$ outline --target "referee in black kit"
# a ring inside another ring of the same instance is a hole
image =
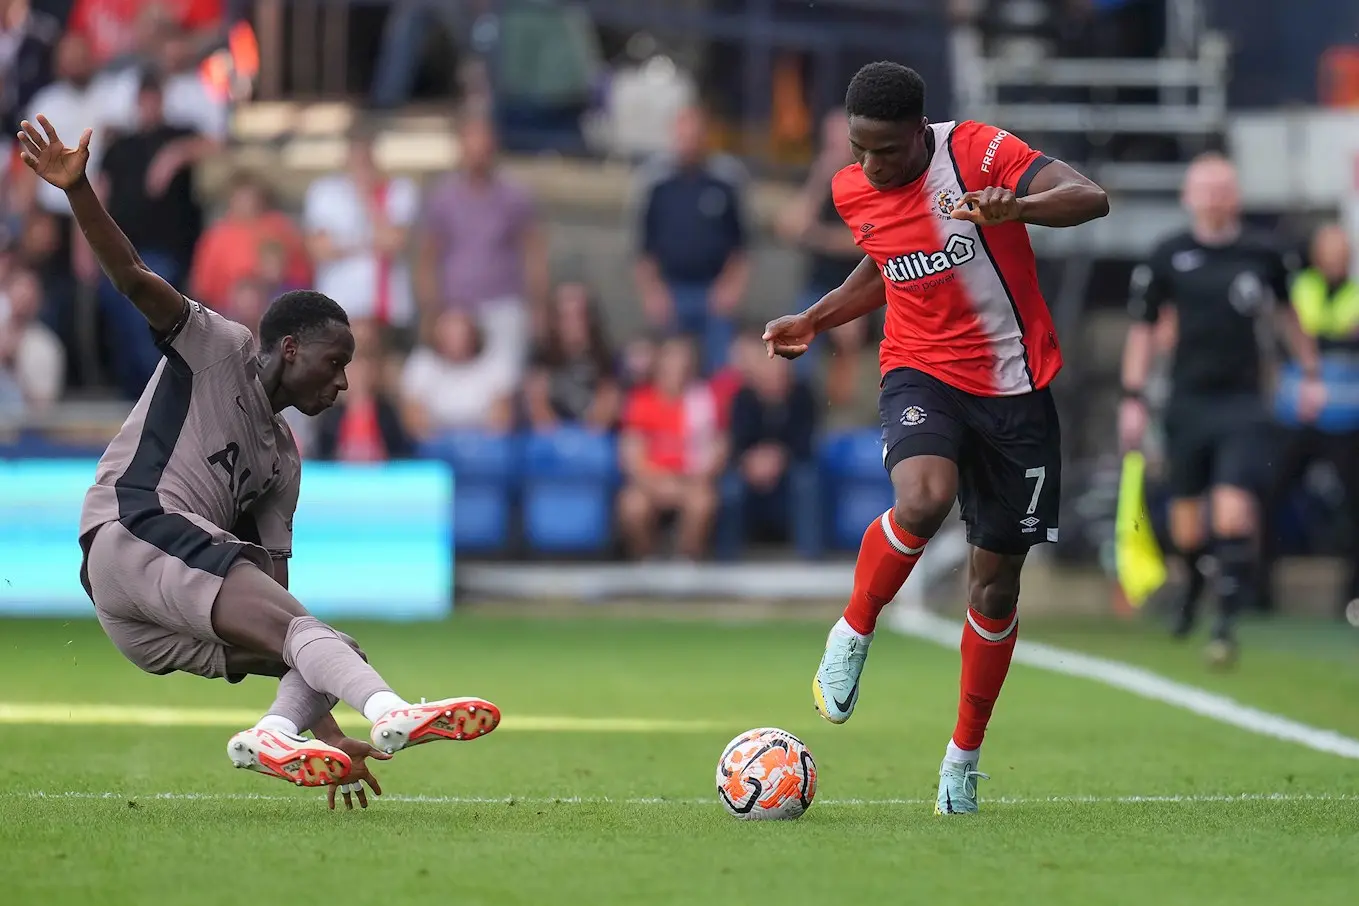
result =
[[[1186,637],[1194,626],[1198,600],[1204,590],[1206,557],[1212,558],[1220,610],[1206,654],[1211,664],[1232,663],[1238,650],[1233,626],[1256,574],[1259,516],[1257,502],[1270,478],[1272,426],[1265,398],[1266,360],[1277,328],[1304,374],[1298,400],[1301,417],[1311,420],[1325,403],[1316,344],[1300,328],[1292,308],[1286,304],[1291,262],[1265,238],[1243,231],[1235,167],[1220,154],[1197,157],[1186,172],[1182,197],[1192,228],[1165,240],[1133,272],[1129,307],[1133,321],[1128,332],[1122,367],[1123,397],[1119,413],[1120,440],[1125,450],[1141,446],[1148,419],[1143,393],[1153,353],[1153,328],[1162,317],[1174,318],[1175,348],[1171,363],[1171,389],[1164,413],[1165,454],[1171,499],[1170,534],[1189,580],[1175,623],[1175,636]]]

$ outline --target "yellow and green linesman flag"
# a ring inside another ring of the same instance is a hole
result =
[[[1166,581],[1166,568],[1164,559],[1153,531],[1145,497],[1145,459],[1142,453],[1133,451],[1124,456],[1121,473],[1115,525],[1115,553],[1117,578],[1130,605],[1139,607]]]

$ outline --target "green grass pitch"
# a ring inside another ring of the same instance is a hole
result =
[[[952,725],[957,689],[957,652],[880,632],[853,721],[835,728],[814,715],[809,688],[825,635],[822,624],[462,617],[432,626],[345,625],[405,696],[482,695],[502,706],[506,723],[483,741],[417,748],[376,769],[388,793],[365,812],[328,812],[318,794],[230,768],[224,742],[272,699],[271,682],[252,678],[241,685],[142,675],[118,656],[92,622],[0,621],[0,732],[0,903],[235,906],[258,901],[438,904],[833,904],[884,901],[1073,904],[1353,904],[1359,877],[1359,763],[1246,732],[1087,681],[1016,665],[997,709],[983,758],[982,815],[944,820],[931,814],[936,770]],[[1205,674],[1194,648],[1176,647],[1149,629],[1099,622],[1033,622],[1024,636],[1139,664],[1300,721],[1359,737],[1359,643],[1343,628],[1301,625],[1261,628],[1247,635],[1243,662],[1233,674]],[[724,814],[713,789],[714,762],[732,735],[767,724],[801,735],[817,758],[818,802],[796,823],[742,823]]]

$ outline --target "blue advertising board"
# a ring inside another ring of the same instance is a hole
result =
[[[294,530],[293,557],[289,565],[291,589],[309,610],[324,619],[424,620],[442,618],[451,612],[453,596],[453,476],[448,466],[436,461],[371,465],[305,464]],[[93,617],[92,606],[79,581],[80,553],[77,540],[81,504],[95,472],[94,461],[0,460],[0,615]]]

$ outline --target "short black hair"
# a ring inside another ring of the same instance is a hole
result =
[[[272,302],[261,319],[259,334],[262,350],[270,351],[274,350],[284,337],[291,336],[299,340],[337,323],[346,327],[350,325],[349,317],[341,306],[325,294],[312,290],[296,290],[281,294]]]
[[[864,65],[853,78],[846,93],[845,108],[849,116],[894,123],[920,120],[924,114],[925,82],[914,69],[892,62],[883,61]]]

